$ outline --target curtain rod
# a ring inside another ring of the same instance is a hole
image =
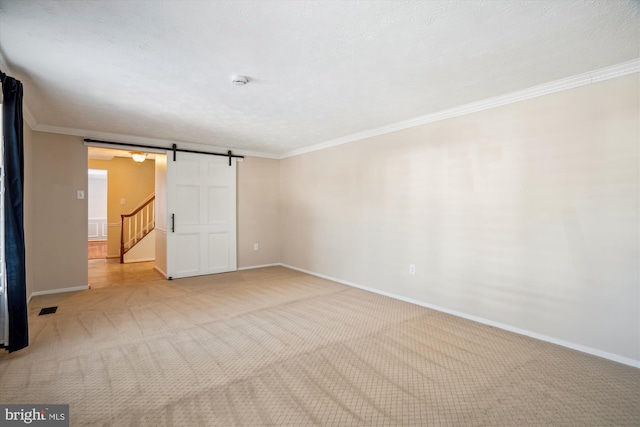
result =
[[[141,144],[127,143],[115,142],[85,138],[84,141],[86,143],[96,143],[128,147],[144,148],[158,150],[164,150],[173,151],[173,161],[176,161],[176,153],[181,152],[210,155],[226,157],[230,158],[229,159],[229,165],[231,166],[232,158],[244,158],[244,155],[238,155],[232,154],[232,151],[230,150],[225,154],[221,153],[217,153],[177,148],[177,145],[174,143],[171,148],[168,148]]]

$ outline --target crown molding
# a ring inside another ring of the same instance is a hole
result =
[[[23,100],[23,118],[29,127],[33,130],[38,126],[36,121],[27,104]]]
[[[1,70],[7,74],[11,73],[11,70],[7,63],[6,59],[1,49],[0,50],[0,70]]]
[[[406,129],[430,123],[473,113],[554,93],[640,72],[640,58],[612,66],[562,79],[503,95],[464,105],[403,121],[389,125],[349,135],[292,151],[283,154],[278,158],[282,159],[321,150],[364,139]]]
[[[226,147],[194,143],[182,141],[136,136],[115,133],[95,131],[39,124],[32,128],[34,131],[77,136],[85,138],[124,143],[138,144],[156,146],[161,150],[169,149],[172,144],[176,144],[185,149],[200,150],[219,150],[223,151],[232,150],[234,154],[245,156],[278,159],[279,157],[274,154],[248,150],[244,150],[231,147]]]
[[[32,130],[37,126],[37,122],[34,117],[27,105],[23,99],[23,119]],[[7,75],[8,74],[14,75],[11,69],[7,64],[7,60],[0,49],[0,69],[4,71]]]
[[[205,147],[212,150],[227,150],[232,149],[236,154],[248,156],[275,159],[282,159],[325,149],[348,143],[419,126],[430,123],[473,113],[587,85],[640,72],[640,58],[612,66],[562,79],[503,95],[456,107],[365,131],[352,134],[306,147],[279,154],[186,142],[113,133],[38,124],[25,102],[23,111],[25,120],[32,130],[36,131],[78,136],[124,143],[132,143],[163,146],[175,143],[189,149],[201,150]],[[10,71],[0,51],[0,63],[5,71]]]
[[[36,127],[38,123],[28,107],[26,102],[22,101],[22,117],[27,124],[32,129]],[[1,49],[0,51],[0,70],[4,71],[5,74],[9,74],[13,75],[13,71],[11,71],[11,68],[7,65],[7,61],[3,54]],[[0,93],[0,100],[2,99],[2,95]]]
[[[12,74],[10,69],[7,65],[6,59],[3,55],[1,48],[0,50],[0,71],[5,73],[6,74]],[[0,103],[2,103],[3,95],[1,88],[1,84],[0,86]]]

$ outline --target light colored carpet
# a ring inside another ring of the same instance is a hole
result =
[[[159,281],[34,298],[30,306],[31,347],[21,352],[0,354],[0,403],[69,403],[72,425],[113,426],[258,426],[271,425],[308,426],[522,426],[529,425],[592,426],[638,426],[640,422],[640,370],[430,310],[279,267],[170,281]],[[59,305],[57,314],[37,317],[40,307]]]

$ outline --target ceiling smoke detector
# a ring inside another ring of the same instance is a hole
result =
[[[242,86],[247,84],[248,82],[248,78],[245,76],[239,75],[235,75],[237,76],[233,76],[231,80],[232,84],[236,85],[237,86]]]

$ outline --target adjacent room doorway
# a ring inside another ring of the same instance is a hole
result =
[[[154,150],[155,184],[155,261],[153,269],[169,279],[236,271],[237,267],[236,240],[237,231],[236,216],[236,185],[237,159],[199,153],[177,152],[175,158],[172,150],[165,153]],[[120,274],[124,273],[127,263],[120,267],[110,266]],[[112,231],[107,219],[106,229],[110,235]],[[106,151],[105,143],[99,148]],[[108,259],[106,263],[116,260]],[[89,193],[100,193],[95,191]]]
[[[107,230],[107,180],[108,170],[88,169],[88,176],[87,200],[88,204],[88,259],[102,259],[107,258],[108,251]]]

